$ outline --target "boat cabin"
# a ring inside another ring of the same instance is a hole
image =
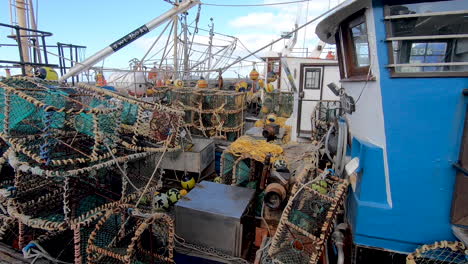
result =
[[[451,226],[468,226],[467,187],[467,178],[459,168],[467,168],[467,129],[466,122],[468,77],[468,0],[441,1],[395,0],[351,0],[343,3],[323,19],[315,30],[322,41],[337,45],[341,80],[340,84],[352,105],[344,119],[351,139],[348,154],[359,159],[359,167],[356,172],[347,209],[347,216],[353,232],[353,240],[356,245],[376,247],[399,252],[411,252],[419,245],[444,240],[455,240]]]

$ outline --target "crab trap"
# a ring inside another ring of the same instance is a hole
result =
[[[172,219],[166,214],[160,213],[146,214],[137,212],[132,205],[122,205],[107,211],[99,221],[89,238],[87,252],[87,260],[89,264],[104,263],[174,263],[173,259],[174,239],[174,225]]]
[[[186,126],[190,127],[193,133],[209,137],[213,137],[226,139],[232,141],[239,137],[243,134],[244,122],[244,118],[246,107],[246,93],[242,92],[226,91],[206,89],[190,88],[175,88],[171,90],[171,105],[174,107],[181,107],[185,113],[185,117],[184,122]]]
[[[308,170],[302,173],[297,184],[293,188],[292,195],[281,217],[276,234],[273,238],[268,254],[274,260],[280,263],[317,263],[322,253],[325,244],[329,236],[333,229],[333,222],[338,212],[344,201],[348,183],[343,180],[332,176],[322,179],[316,178],[312,181],[314,173]]]
[[[0,83],[0,113],[3,117],[0,122],[1,137],[10,145],[39,164],[48,166],[83,163],[109,158],[109,152],[104,145],[104,141],[109,148],[115,149],[118,139],[118,129],[120,122],[120,107],[112,102],[86,91],[53,85],[29,78],[9,78]]]
[[[294,92],[279,91],[275,91],[270,93],[265,93],[263,100],[261,111],[264,115],[268,114],[273,113],[280,117],[288,118],[292,115],[293,111],[294,99]]]

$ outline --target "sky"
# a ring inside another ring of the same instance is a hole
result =
[[[171,4],[163,0],[112,0],[83,0],[79,1],[47,0],[33,0],[37,10],[38,30],[53,32],[53,36],[47,39],[48,45],[53,45],[59,42],[87,46],[85,53],[80,55],[84,58],[91,55],[171,8]],[[311,0],[307,2],[284,5],[253,7],[226,7],[202,5],[199,27],[206,30],[213,17],[215,32],[237,37],[247,48],[252,51],[280,37],[282,32],[292,31],[296,22],[300,25],[329,9],[337,4],[339,0]],[[141,59],[161,32],[165,24],[145,35],[133,43],[98,64],[105,67],[128,69],[129,61],[134,58]],[[315,23],[299,31],[296,49],[305,47],[311,49],[317,44],[318,40],[315,34]],[[203,3],[224,4],[255,4],[285,2],[292,0],[204,0]],[[252,68],[252,62],[259,59],[251,56],[248,60],[225,74],[230,75],[246,75]],[[11,20],[9,0],[0,0],[0,23],[10,24]],[[18,60],[17,52],[15,48],[0,46],[0,59],[8,60],[12,59]],[[12,39],[5,38],[12,33],[8,29],[0,28],[0,43],[14,43]],[[148,57],[164,47],[164,43],[168,37],[167,31],[162,36]],[[232,57],[246,56],[248,52],[239,43]],[[215,34],[214,45],[226,45],[229,38]],[[195,40],[201,43],[208,43],[208,32],[200,31]],[[188,23],[194,21],[198,7],[188,10]],[[276,51],[281,51],[285,43],[281,41],[271,48]],[[204,51],[205,46],[193,47],[200,51]],[[56,53],[57,49],[53,48],[49,51]],[[17,18],[13,14],[13,22]]]

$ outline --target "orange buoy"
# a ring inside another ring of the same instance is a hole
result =
[[[102,73],[98,73],[97,75],[96,73],[96,86],[98,86],[102,87],[107,85],[107,82],[104,77]]]
[[[199,81],[198,79],[197,86],[199,88],[206,88],[208,87],[208,83],[202,76]]]
[[[258,71],[254,68],[250,73],[249,76],[252,81],[254,81],[258,80],[259,76],[259,75]]]
[[[326,59],[329,60],[335,60],[335,56],[333,52],[332,51],[328,51],[327,56],[326,54]]]

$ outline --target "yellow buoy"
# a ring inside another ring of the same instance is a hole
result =
[[[199,88],[206,88],[208,87],[208,83],[202,76],[199,81],[198,79],[197,86]]]
[[[222,183],[223,181],[224,180],[220,177],[219,176],[215,177],[215,179],[213,181],[213,182],[218,183]]]
[[[259,75],[258,71],[254,68],[250,73],[249,76],[252,81],[254,81],[258,80],[259,76]]]
[[[187,189],[191,189],[195,186],[196,182],[194,178],[188,175],[187,175],[182,178],[181,183],[182,188]]]
[[[151,96],[156,92],[152,89],[154,88],[148,88],[146,92],[146,94],[149,96]]]
[[[268,114],[266,118],[266,124],[268,124],[275,123],[277,118],[276,114],[271,113],[273,114]]]
[[[268,83],[265,88],[265,91],[269,93],[272,93],[274,91],[274,87],[273,84],[269,83]]]
[[[51,81],[56,81],[58,80],[58,76],[57,72],[53,69],[49,67],[40,67],[38,71],[38,76],[39,78]]]
[[[174,86],[178,88],[182,88],[184,86],[184,82],[181,80],[179,79],[174,82]]]
[[[264,88],[265,86],[265,84],[264,79],[259,79],[258,84],[260,88]]]
[[[166,86],[171,86],[172,84],[172,80],[169,79],[165,81]]]
[[[244,81],[241,81],[237,83],[235,87],[236,91],[239,92],[244,92],[246,91],[248,87],[248,83]]]
[[[272,72],[269,72],[267,75],[267,79],[268,83],[275,82],[277,80],[277,76],[276,73]]]

